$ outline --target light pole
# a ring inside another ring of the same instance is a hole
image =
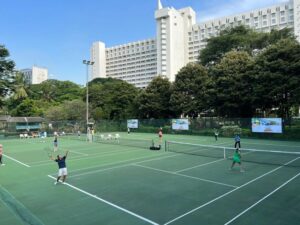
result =
[[[94,62],[86,60],[83,60],[83,64],[87,65],[86,66],[86,118],[87,134],[88,136],[88,132],[89,118],[89,94],[88,90],[89,76],[89,66],[91,66],[95,63]]]

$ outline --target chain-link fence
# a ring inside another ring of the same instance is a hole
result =
[[[176,130],[172,129],[172,119],[150,119],[138,120],[138,128],[134,129],[131,129],[131,132],[148,133],[157,133],[159,128],[163,128],[163,133],[168,134],[176,134],[212,136],[217,129],[220,136],[228,137],[232,137],[233,135],[238,133],[244,137],[248,137],[270,139],[300,140],[300,118],[295,118],[287,120],[282,120],[282,133],[258,133],[252,132],[252,127],[251,118],[228,118],[206,117],[202,117],[203,118],[188,119],[189,123],[189,130]],[[62,133],[60,132],[69,133],[86,133],[87,129],[86,121],[49,121],[45,120],[39,123],[23,124],[12,122],[6,122],[4,121],[0,122],[0,136],[16,136],[23,132],[47,132],[50,136],[55,132]],[[89,124],[90,127],[94,129],[96,133],[121,132],[127,132],[127,120],[112,121],[110,120],[100,120]]]

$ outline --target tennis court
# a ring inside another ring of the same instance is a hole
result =
[[[300,149],[299,142],[242,139],[242,157],[246,157],[243,163],[246,172],[241,173],[238,167],[229,170],[231,163],[230,157],[232,153],[233,139],[220,137],[216,142],[213,137],[206,137],[175,135],[164,135],[167,150],[153,151],[148,150],[152,139],[157,137],[152,134],[133,133],[129,135],[120,132],[120,139],[116,140],[97,139],[91,143],[75,136],[59,137],[59,154],[63,155],[66,150],[70,150],[67,161],[69,175],[65,184],[54,184],[58,168],[56,163],[48,159],[49,149],[52,149],[53,138],[39,139],[17,139],[3,140],[5,166],[0,167],[0,224],[62,224],[66,225],[85,224],[112,224],[116,225],[165,224],[189,225],[210,224],[241,224],[245,225],[262,224],[297,224],[300,218]]]

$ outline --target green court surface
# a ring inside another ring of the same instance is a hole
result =
[[[240,172],[238,165],[229,171],[232,161],[221,157],[179,153],[164,150],[154,151],[149,150],[151,139],[158,143],[158,138],[155,134],[125,133],[120,133],[120,139],[93,143],[77,138],[59,137],[59,151],[54,153],[52,145],[53,138],[39,139],[19,139],[1,140],[4,147],[4,155],[3,160],[6,165],[0,167],[0,224],[7,225],[27,224],[64,225],[131,225],[154,224],[165,225],[169,224],[180,225],[238,224],[249,225],[290,225],[299,224],[300,215],[300,142],[242,139],[242,148],[253,149],[272,151],[295,152],[291,157],[287,158],[275,152],[265,157],[266,163],[242,162],[246,172]],[[233,147],[233,139],[227,138],[220,138],[216,142],[213,137],[205,137],[174,135],[164,135],[164,140],[197,144],[227,147]],[[67,159],[68,175],[66,183],[54,185],[58,169],[57,163],[48,159],[47,150],[54,156],[58,154],[63,155],[66,150],[70,151]],[[138,141],[144,143],[144,147],[134,147],[127,143]],[[282,163],[271,163],[276,158],[282,158]],[[118,142],[128,144],[119,146]]]

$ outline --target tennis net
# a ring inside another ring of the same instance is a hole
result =
[[[249,149],[241,148],[242,161],[263,164],[280,165],[300,167],[300,152],[277,151],[267,150],[253,149]],[[179,142],[167,141],[165,147],[167,151],[185,154],[195,155],[207,157],[216,158],[232,159],[233,153],[234,155],[235,148],[219,146],[210,145],[206,145],[187,143]]]
[[[81,141],[88,142],[101,143],[105,144],[118,145],[124,146],[141,148],[145,149],[149,149],[152,143],[152,140],[148,140],[144,139],[140,140],[136,139],[131,139],[121,138],[120,136],[116,134],[100,135],[95,135],[91,136],[84,134],[79,135],[70,133],[60,137],[61,138],[62,138]]]

